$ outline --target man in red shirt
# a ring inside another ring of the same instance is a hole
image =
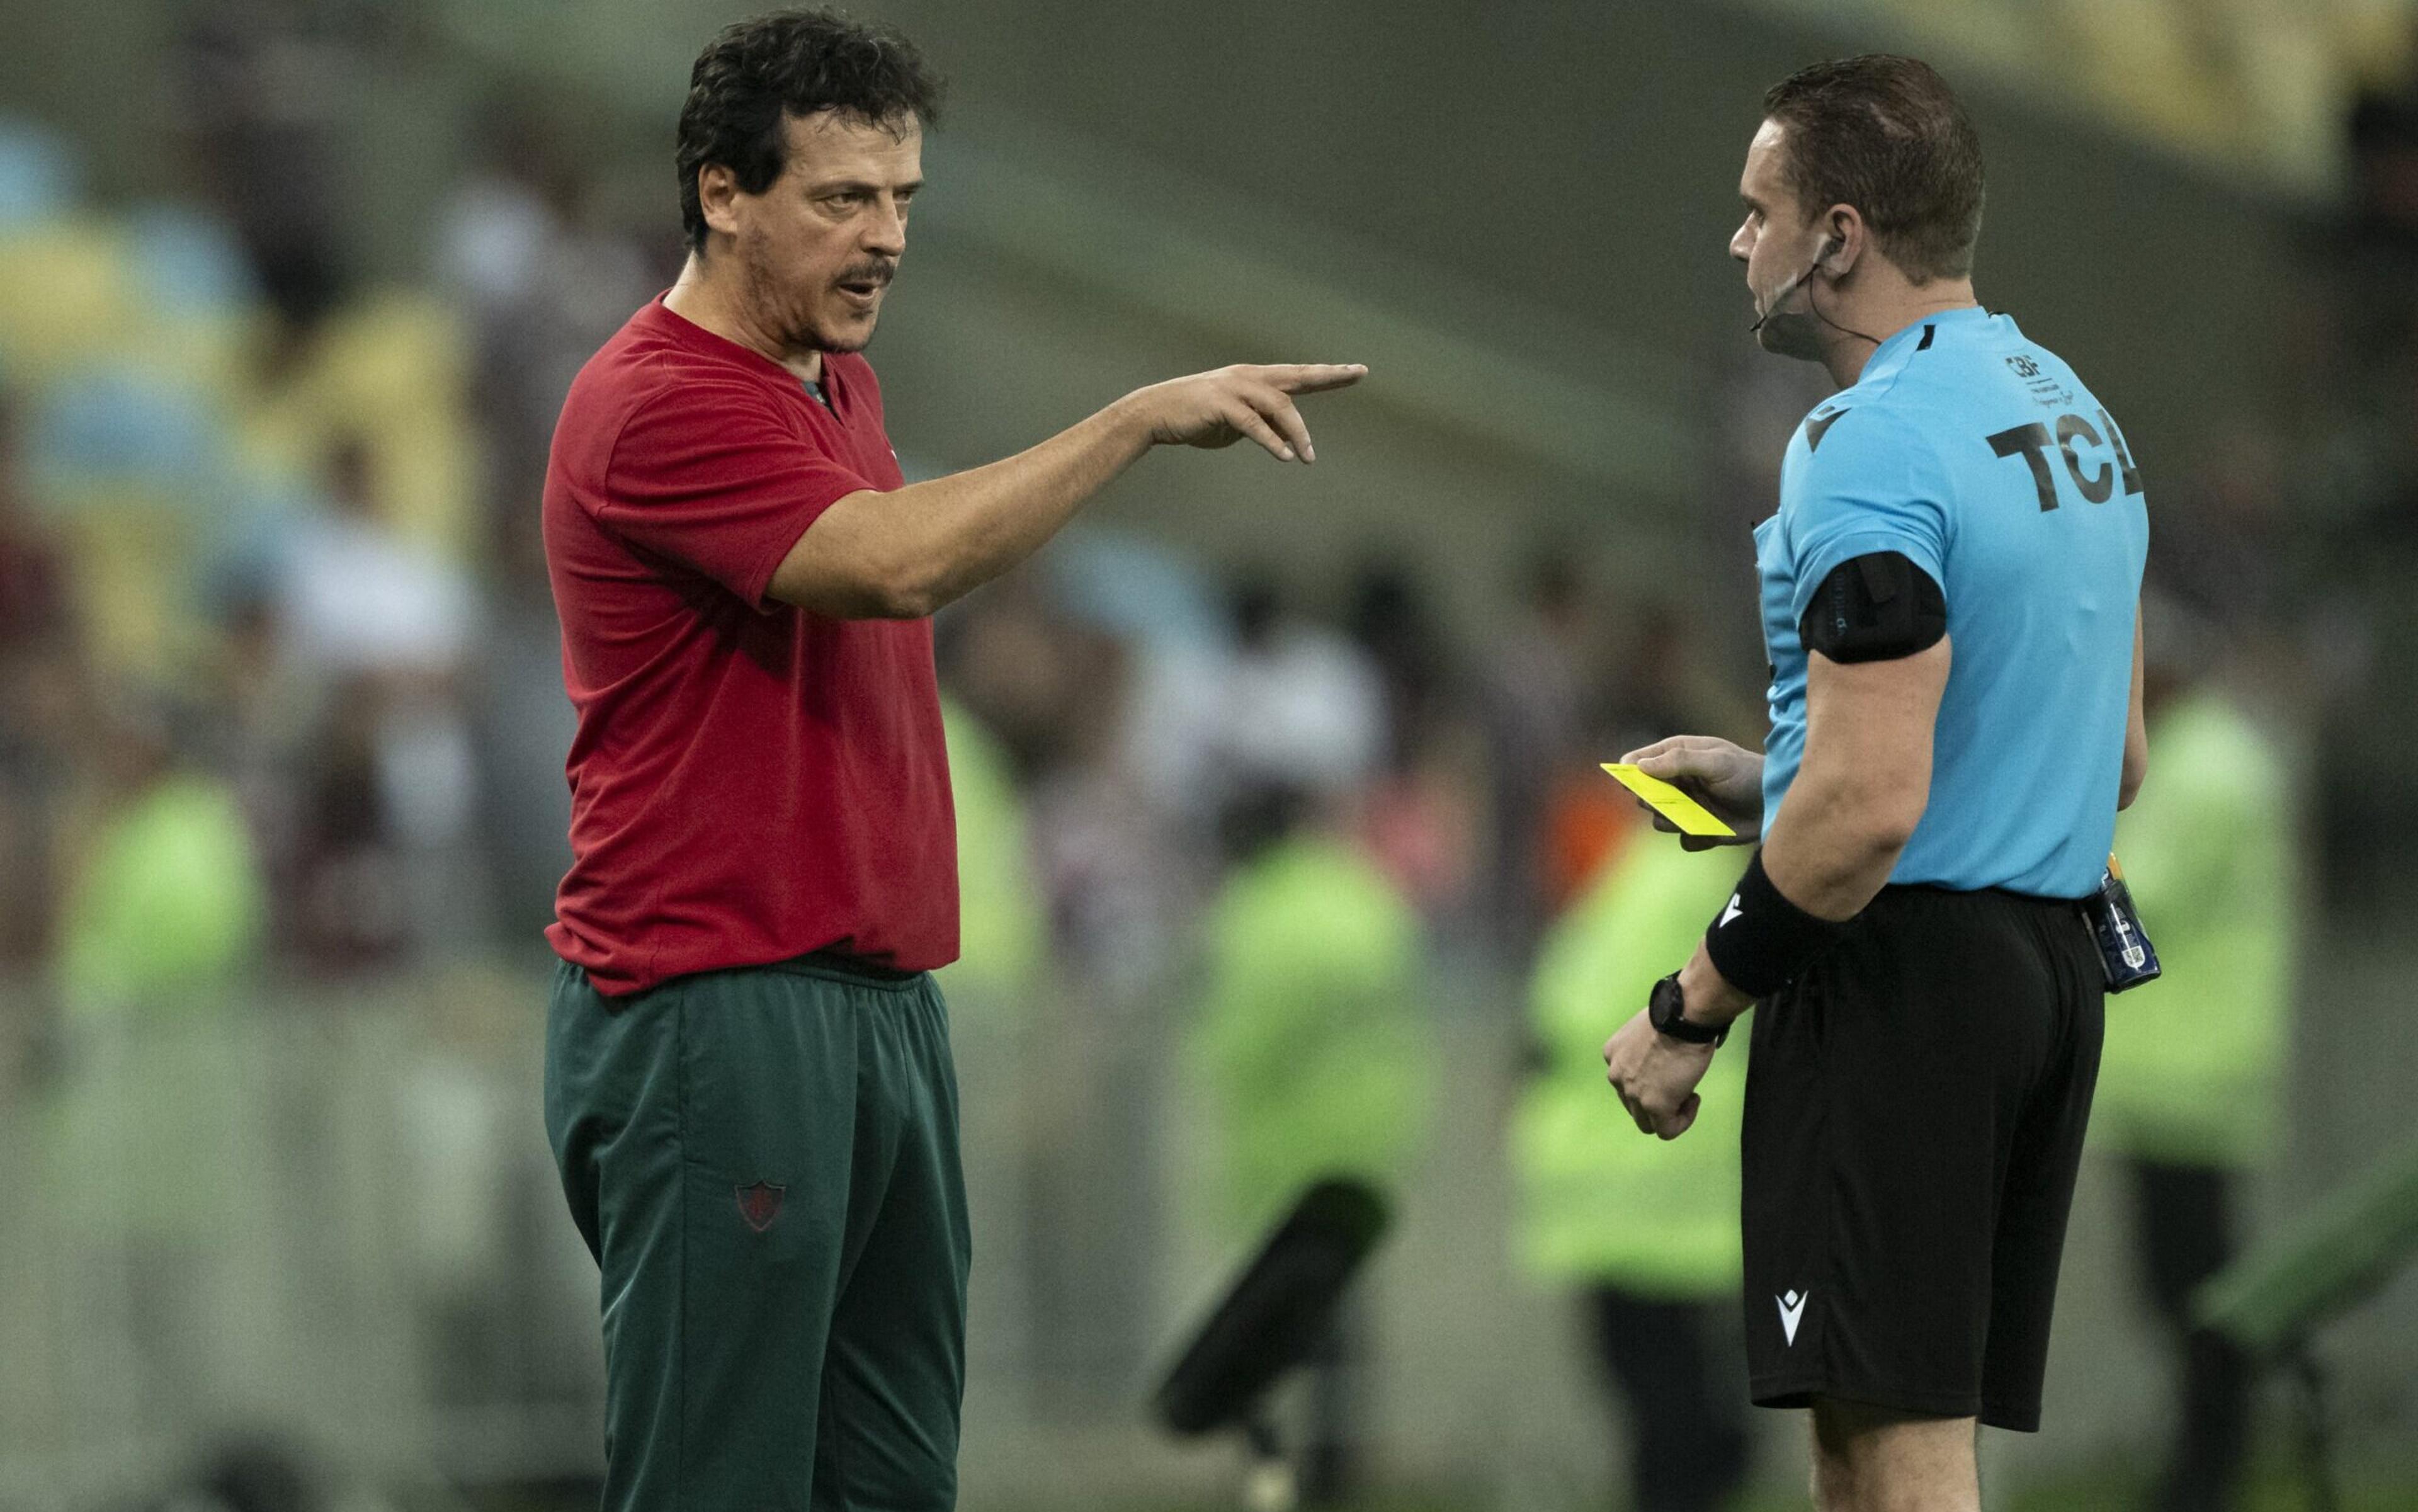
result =
[[[679,128],[678,161],[690,257],[675,287],[630,319],[573,383],[554,440],[543,503],[545,542],[578,729],[569,758],[574,856],[548,937],[560,957],[547,1020],[546,1119],[569,1202],[604,1275],[609,1508],[940,1508],[954,1505],[969,1243],[944,1009],[927,973],[957,954],[955,837],[927,617],[1035,550],[1095,492],[1156,443],[1218,447],[1247,436],[1287,462],[1314,455],[1292,395],[1356,382],[1357,366],[1234,367],[1141,389],[1033,450],[962,474],[906,487],[883,429],[880,387],[862,356],[899,258],[937,86],[911,43],[821,11],[788,11],[729,26],[697,58]]]

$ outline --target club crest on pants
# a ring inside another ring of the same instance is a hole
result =
[[[736,1199],[741,1216],[754,1231],[760,1233],[769,1229],[779,1214],[787,1186],[760,1182],[736,1188]]]

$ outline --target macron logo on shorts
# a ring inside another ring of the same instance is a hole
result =
[[[1792,1347],[1810,1294],[1792,1290],[1776,1298],[1787,1345]]]
[[[1717,922],[1716,928],[1723,926],[1742,913],[1742,904],[1738,893],[1734,893]]]

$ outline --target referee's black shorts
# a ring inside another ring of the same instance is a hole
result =
[[[1744,1286],[1752,1398],[1761,1406],[1805,1406],[1816,1395],[2036,1431],[2059,1257],[2101,1051],[2104,970],[2078,905],[2004,893],[1886,888],[1829,951],[1754,1015],[1743,1126]]]

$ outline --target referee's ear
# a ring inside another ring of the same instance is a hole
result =
[[[1832,206],[1827,215],[1825,251],[1816,260],[1823,272],[1834,280],[1843,279],[1851,272],[1863,252],[1868,237],[1868,230],[1859,213],[1851,206],[1841,204]]]

